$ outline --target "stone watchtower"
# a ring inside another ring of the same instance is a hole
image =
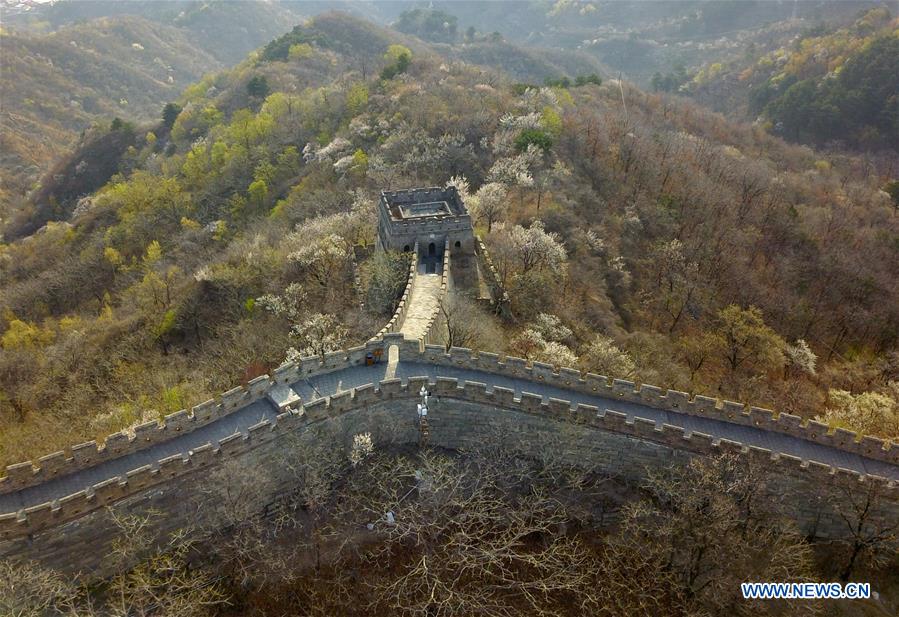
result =
[[[447,239],[454,258],[458,255],[475,253],[475,240],[470,216],[456,188],[451,186],[446,188],[433,187],[391,191],[382,191],[378,209],[379,220],[378,229],[378,242],[381,250],[412,251],[417,240],[421,258],[440,258]]]

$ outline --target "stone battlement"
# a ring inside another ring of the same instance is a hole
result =
[[[456,188],[450,186],[445,188],[436,187],[420,188],[392,191],[382,191],[378,206],[378,234],[379,244],[382,249],[409,251],[417,241],[422,255],[433,255],[429,250],[443,245],[445,240],[450,240],[453,246],[469,252],[473,251],[473,231],[471,218]]]
[[[219,403],[198,405],[192,416],[182,411],[167,417],[167,423],[140,426],[126,448],[114,450],[122,441],[118,433],[108,438],[98,458],[79,456],[63,459],[59,453],[38,459],[38,464],[57,463],[48,469],[30,469],[31,475],[5,477],[11,490],[85,468],[92,463],[153,442],[232,412],[239,405],[262,397],[275,384],[293,383],[306,376],[331,372],[364,363],[367,352],[397,344],[401,361],[426,363],[530,380],[577,392],[600,395],[694,416],[700,416],[785,434],[882,462],[899,465],[899,445],[841,430],[833,431],[815,421],[803,424],[798,417],[727,401],[683,393],[568,369],[554,370],[551,365],[458,348],[446,352],[442,346],[425,345],[392,333],[361,347],[285,364],[268,376],[257,378],[245,388],[236,388],[223,394]],[[274,439],[301,426],[386,401],[414,399],[427,378],[411,378],[405,383],[398,379],[389,379],[304,403],[300,411],[280,413],[273,421],[264,420],[230,436],[179,455],[170,456],[61,498],[0,516],[0,538],[7,539],[31,533],[83,515],[123,498]],[[731,452],[763,461],[774,471],[811,474],[817,481],[879,483],[888,499],[899,500],[899,488],[895,479],[881,478],[687,430],[674,424],[663,424],[563,399],[547,399],[524,392],[519,397],[509,388],[439,376],[429,387],[433,396],[486,405],[490,408],[512,410],[560,422],[586,424],[599,430],[624,434],[673,448],[703,455]],[[92,448],[79,446],[72,448],[73,453]]]
[[[112,478],[70,495],[17,512],[0,515],[0,538],[5,539],[32,533],[78,517],[148,488],[201,469],[274,440],[305,425],[388,401],[407,401],[410,409],[422,386],[427,386],[435,400],[457,400],[520,412],[555,421],[584,425],[603,431],[626,435],[679,450],[705,455],[732,453],[763,463],[770,471],[787,474],[809,474],[818,482],[856,483],[862,481],[881,485],[885,498],[899,500],[897,481],[868,476],[768,450],[685,430],[678,426],[657,423],[589,405],[557,399],[544,400],[526,392],[517,397],[512,390],[487,384],[440,377],[432,381],[425,377],[408,379],[404,384],[400,379],[388,379],[305,404],[301,411],[290,411],[279,414],[273,421],[265,420],[248,427],[246,433],[238,433],[190,451],[185,455],[173,455],[128,472],[124,477]],[[625,381],[610,384],[601,377],[602,383],[598,385],[617,393],[630,392]],[[460,350],[444,356],[460,358]],[[427,350],[424,354],[433,355],[435,350]],[[593,382],[584,378],[585,385]]]

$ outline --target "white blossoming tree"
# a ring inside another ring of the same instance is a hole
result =
[[[612,339],[598,334],[587,347],[580,360],[584,369],[600,374],[620,378],[629,378],[634,376],[636,372],[636,366],[629,354],[617,347]]]
[[[346,342],[349,330],[339,321],[337,317],[331,314],[316,313],[311,315],[291,329],[291,336],[298,340],[299,347],[288,349],[287,361],[314,355],[323,358],[325,354],[342,348]]]
[[[829,402],[824,415],[815,419],[835,426],[842,427],[868,435],[874,435],[893,440],[899,439],[899,402],[888,394],[877,392],[868,392],[853,394],[845,390],[831,389],[828,394]],[[892,390],[899,393],[899,384],[891,381]]]
[[[333,281],[336,273],[342,271],[350,255],[350,251],[344,238],[337,234],[331,233],[317,240],[304,244],[288,255],[288,259],[295,264],[322,286],[330,285]]]
[[[507,210],[507,188],[499,182],[491,182],[482,186],[468,201],[470,212],[475,219],[487,225],[488,234],[492,231],[493,224],[505,218]]]

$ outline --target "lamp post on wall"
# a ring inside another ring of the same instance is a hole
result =
[[[418,417],[420,438],[419,443],[420,447],[425,447],[428,445],[430,433],[429,434],[428,417],[428,404],[429,394],[424,385],[421,388],[419,393],[421,400],[417,405],[417,413]]]

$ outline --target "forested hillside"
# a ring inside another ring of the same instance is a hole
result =
[[[750,118],[761,116],[772,131],[793,141],[822,145],[831,142],[839,142],[854,148],[874,149],[895,148],[899,140],[899,20],[885,6],[862,13],[850,27],[836,29],[823,25],[806,31],[786,46],[728,63],[712,63],[700,70],[685,88],[705,104],[718,109],[742,110]]]
[[[472,327],[456,342],[681,389],[719,394],[886,436],[899,435],[896,410],[899,238],[897,206],[863,162],[850,157],[830,158],[703,110],[692,103],[582,76],[565,86],[527,88],[499,72],[450,61],[428,46],[344,15],[329,14],[297,28],[236,67],[188,87],[163,121],[150,127],[116,126],[109,133],[131,135],[109,181],[59,222],[0,248],[0,461],[9,463],[184,407],[272,368],[291,355],[321,352],[366,340],[386,322],[403,287],[406,265],[399,256],[373,256],[374,205],[379,189],[452,183],[463,189],[511,299],[513,318],[505,321],[459,299],[454,314]],[[93,156],[81,151],[72,158],[93,165]]]
[[[21,207],[21,198],[50,167],[50,163],[75,146],[80,133],[97,121],[108,123],[115,115],[134,121],[157,119],[161,106],[204,75],[238,62],[252,50],[289,29],[296,16],[278,4],[235,2],[59,2],[24,15],[15,15],[4,24],[0,48],[3,69],[0,75],[3,97],[0,167],[0,219]]]
[[[157,116],[162,102],[176,97],[181,90],[210,70],[223,66],[202,49],[197,47],[183,31],[155,24],[134,16],[113,19],[104,18],[67,28],[46,36],[29,36],[6,32],[1,35],[3,104],[2,125],[2,148],[3,190],[7,199],[25,190],[51,161],[72,147],[80,132],[97,119],[119,116],[145,120]]]

